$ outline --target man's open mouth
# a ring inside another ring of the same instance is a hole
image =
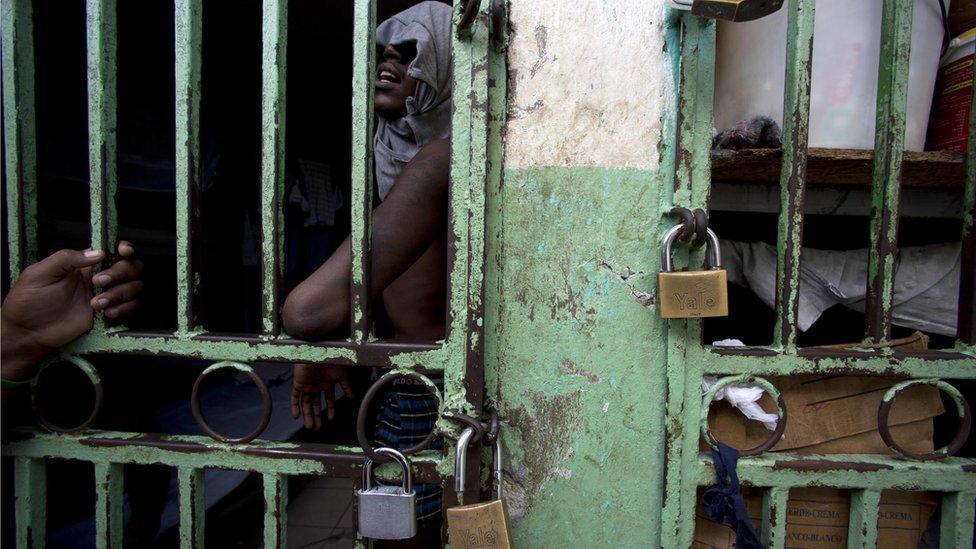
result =
[[[387,70],[381,70],[377,77],[377,81],[381,82],[400,83],[401,80],[399,76],[392,72]]]

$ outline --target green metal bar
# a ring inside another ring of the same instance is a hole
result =
[[[283,265],[284,213],[283,209],[285,170],[285,126],[287,22],[287,0],[263,0],[262,59],[263,86],[262,93],[262,162],[261,171],[262,245],[262,322],[263,332],[268,335],[277,335],[279,328],[279,294]]]
[[[897,241],[898,212],[902,162],[904,150],[913,8],[913,0],[885,0],[883,4],[881,49],[879,68],[875,142],[873,162],[872,209],[870,224],[871,247],[869,252],[868,289],[865,310],[865,332],[868,339],[875,342],[887,341],[890,334]]]
[[[806,175],[815,2],[811,0],[790,0],[788,10],[786,77],[782,143],[783,157],[781,175],[781,204],[778,225],[777,248],[778,252],[777,275],[776,321],[773,345],[791,352],[796,349],[804,200],[806,184]]]
[[[242,338],[210,333],[190,338],[182,338],[169,334],[145,334],[136,336],[116,333],[91,335],[77,340],[61,350],[64,355],[104,353],[189,357],[219,361],[231,356],[240,361],[315,362],[365,367],[386,366],[409,369],[443,370],[448,360],[457,355],[454,350],[434,344],[405,344],[381,342],[359,345],[346,341],[313,343],[296,340],[275,340],[267,341],[257,338]]]
[[[95,518],[96,530],[95,535],[96,547],[100,549],[119,548],[123,547],[123,467],[121,463],[94,463],[96,501]]]
[[[372,146],[374,115],[373,110],[374,82],[376,61],[375,33],[376,21],[376,2],[372,0],[355,0],[354,12],[352,94],[353,99],[351,178],[351,265],[350,312],[351,340],[358,343],[368,341],[370,332],[370,276],[371,234],[373,193],[373,153]]]
[[[246,445],[222,444],[204,436],[164,435],[142,433],[97,431],[79,435],[57,435],[31,430],[13,432],[3,446],[3,455],[31,459],[66,459],[91,462],[104,465],[117,464],[162,465],[171,467],[201,469],[212,467],[268,474],[297,475],[326,475],[345,478],[361,479],[361,469],[364,459],[361,448],[319,444],[308,444],[255,440]],[[426,451],[411,457],[416,482],[440,482],[441,476],[438,467],[453,465],[453,456],[445,459],[440,452]],[[385,471],[396,473],[396,468],[379,468],[376,475],[385,479]]]
[[[46,465],[43,460],[24,457],[19,457],[14,461],[16,543],[19,548],[43,549],[45,545],[46,531]]]
[[[702,322],[698,320],[670,320],[668,324],[668,396],[665,449],[669,467],[666,473],[661,545],[668,547],[686,547],[692,544],[694,525],[693,520],[697,485],[684,472],[686,461],[698,453],[698,419],[701,402],[700,388],[701,370],[694,356],[700,352]],[[711,185],[710,154],[714,91],[715,21],[682,14],[682,31],[678,100],[678,126],[676,152],[676,175],[672,203],[690,208],[708,208]],[[704,255],[703,249],[689,254],[683,249],[674,255],[678,265],[687,260],[687,265],[700,265]]]
[[[773,351],[762,354],[719,353],[709,348],[700,358],[701,365],[706,374],[727,375],[741,374],[744,361],[748,361],[750,373],[759,376],[786,376],[807,374],[824,375],[872,375],[926,377],[939,377],[945,379],[976,379],[976,358],[969,349],[964,353],[934,353],[925,355],[904,353],[863,353],[861,357],[856,352],[803,356],[799,357]]]
[[[180,522],[179,528],[181,549],[190,549],[203,547],[204,541],[205,510],[204,475],[204,469],[185,467],[180,467],[178,471]]]
[[[785,547],[787,515],[789,488],[775,487],[763,491],[762,528],[761,534],[763,543],[771,549],[781,549]]]
[[[201,167],[200,158],[201,52],[202,48],[202,5],[200,0],[175,0],[175,60],[176,174],[176,240],[178,332],[185,335],[196,328],[195,306],[197,290],[193,239],[199,214],[199,198]]]
[[[114,254],[117,240],[116,190],[117,184],[117,34],[117,13],[115,0],[87,0],[87,49],[89,128],[90,204],[91,230],[91,248]],[[104,328],[104,317],[100,311],[95,318],[95,332]]]
[[[976,513],[974,513],[974,501],[976,501],[976,492],[951,492],[943,494],[940,530],[940,549],[968,548],[974,546],[974,521],[976,521]],[[970,487],[975,486],[971,482]]]
[[[878,517],[881,492],[876,490],[858,490],[851,493],[847,548],[862,548],[867,549],[876,547],[878,538]]]
[[[976,481],[976,459],[952,457],[936,461],[898,460],[886,455],[837,454],[827,455],[775,452],[740,459],[737,465],[737,472],[743,484],[764,487],[786,487],[819,486],[858,490],[894,490],[913,491],[922,490],[946,492],[957,491],[960,486],[973,486]],[[700,486],[713,485],[715,474],[710,454],[700,453],[696,464],[691,463],[689,476]]]
[[[287,515],[288,493],[288,481],[287,476],[280,474],[264,474],[264,495],[265,503],[264,526],[264,548],[287,549]]]
[[[963,218],[961,256],[960,291],[958,314],[958,329],[957,336],[960,341],[970,345],[976,345],[976,94],[974,92],[970,109],[968,148],[965,165],[966,175],[963,200]],[[976,72],[974,72],[973,89],[976,90]]]
[[[34,71],[32,7],[30,0],[6,0],[0,6],[0,29],[2,41],[4,162],[6,171],[6,186],[8,260],[11,283],[17,278],[22,267],[35,261],[37,249],[37,175],[35,137]]]

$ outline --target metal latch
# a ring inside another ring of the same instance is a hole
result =
[[[761,18],[778,11],[782,6],[784,0],[671,0],[672,6],[679,9],[690,10],[694,15],[714,19],[719,19],[737,22],[749,21]]]

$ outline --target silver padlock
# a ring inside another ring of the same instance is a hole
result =
[[[412,486],[410,462],[406,456],[395,449],[383,447],[375,450],[377,454],[389,457],[399,464],[403,472],[402,486],[374,485],[373,472],[374,462],[370,459],[366,460],[363,470],[363,489],[356,492],[358,500],[359,534],[368,538],[390,540],[406,539],[414,537],[417,531],[416,508],[416,494]]]

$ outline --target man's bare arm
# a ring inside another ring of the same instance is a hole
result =
[[[450,166],[450,147],[447,139],[427,144],[404,168],[387,198],[373,213],[371,298],[377,297],[388,286],[414,264],[441,233],[445,230]],[[327,261],[288,295],[283,310],[283,320],[286,331],[293,336],[305,339],[322,339],[336,332],[348,322],[351,278],[350,268],[351,256],[350,240],[348,236]]]

